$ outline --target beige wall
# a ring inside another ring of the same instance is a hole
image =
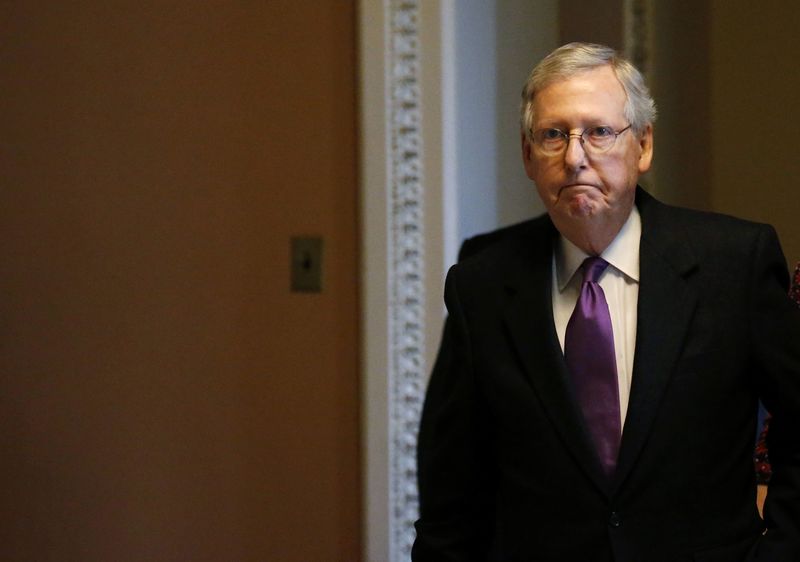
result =
[[[741,0],[711,0],[711,119],[713,124],[711,142],[713,156],[711,201],[714,209],[773,224],[777,229],[788,260],[793,263],[800,259],[800,164],[795,133],[800,127],[800,74],[797,70],[797,61],[800,51],[797,41],[797,30],[800,25],[800,3],[773,1],[757,4]]]
[[[711,133],[713,126],[710,113],[710,94],[711,84],[709,18],[707,2],[703,0],[658,0],[652,4],[653,30],[651,60],[651,74],[648,78],[658,109],[658,117],[655,127],[655,155],[648,182],[655,195],[669,203],[700,209],[711,209],[711,174],[712,162]]]
[[[353,2],[105,2],[4,3],[0,11],[2,148],[0,152],[0,426],[2,497],[0,504],[0,557],[7,560],[74,561],[208,560],[352,561],[360,558],[359,514],[355,102],[355,18]],[[317,296],[288,293],[288,245],[292,234],[318,234],[326,237],[325,291]]]
[[[594,0],[560,0],[558,9],[559,25],[559,38],[561,44],[576,41],[593,42],[607,45],[616,49],[623,49],[624,45],[623,12],[623,0],[605,0],[601,3]]]
[[[656,193],[666,201],[695,208],[709,209],[772,224],[777,228],[789,265],[800,260],[800,223],[795,215],[800,206],[797,183],[800,172],[800,160],[796,157],[791,135],[800,124],[800,106],[797,101],[800,77],[794,70],[799,49],[794,40],[800,21],[800,5],[782,2],[755,4],[741,0],[728,1],[708,0],[658,0],[654,5],[654,71],[651,83],[660,110],[656,130],[656,154],[653,177]]]

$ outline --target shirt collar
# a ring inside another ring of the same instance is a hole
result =
[[[641,219],[638,209],[634,206],[628,218],[617,235],[601,255],[609,264],[633,281],[639,283],[639,252],[641,233]],[[557,280],[559,291],[563,291],[588,255],[563,236],[559,236],[555,254]]]

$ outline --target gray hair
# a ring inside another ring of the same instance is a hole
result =
[[[625,116],[634,131],[641,133],[647,125],[654,123],[656,118],[656,106],[642,75],[632,64],[613,49],[604,45],[574,42],[562,46],[553,51],[534,67],[523,87],[520,111],[520,126],[525,135],[530,138],[534,121],[533,101],[536,94],[554,82],[570,78],[580,73],[607,65],[611,67],[622,86],[627,97],[624,109]]]

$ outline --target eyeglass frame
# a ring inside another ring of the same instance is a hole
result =
[[[587,154],[604,154],[610,151],[614,146],[618,137],[625,132],[632,128],[632,123],[617,132],[609,125],[598,125],[585,128],[579,133],[570,133],[562,130],[556,127],[546,127],[535,131],[531,131],[530,137],[534,145],[541,151],[541,145],[535,138],[536,132],[544,130],[552,130],[557,131],[561,134],[561,138],[565,139],[565,144],[563,148],[554,152],[550,152],[542,151],[542,154],[546,156],[555,156],[561,154],[568,148],[570,140],[574,137],[579,139],[581,146]],[[587,132],[599,128],[608,128],[614,135],[614,140],[609,146],[601,150],[589,143],[589,149],[586,148],[586,140],[584,136]]]

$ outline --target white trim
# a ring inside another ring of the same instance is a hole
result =
[[[390,239],[389,248],[389,398],[389,561],[409,560],[414,537],[413,524],[418,515],[418,502],[416,484],[416,451],[417,433],[422,404],[426,369],[425,352],[425,266],[424,181],[421,92],[422,78],[420,55],[419,8],[416,2],[396,1],[390,4],[388,35],[390,39],[387,52],[389,166],[388,170]]]
[[[364,559],[376,562],[408,561],[414,536],[413,523],[418,516],[416,481],[416,439],[431,351],[428,341],[438,341],[442,318],[440,289],[443,267],[442,187],[440,70],[440,3],[414,0],[359,1],[360,66],[361,163],[362,403],[364,502]],[[431,142],[423,149],[423,137]],[[431,62],[423,68],[422,59]]]
[[[384,374],[388,360],[388,262],[388,239],[386,179],[387,173],[385,79],[385,42],[388,37],[384,29],[385,7],[381,2],[362,0],[359,5],[360,103],[360,136],[361,300],[361,362],[362,384],[361,401],[363,505],[362,528],[364,560],[376,562],[388,558],[389,521],[387,516],[388,502],[386,491],[388,487],[388,419],[386,415],[387,378]]]
[[[443,242],[443,268],[447,268],[457,260],[457,254],[461,241],[459,231],[459,208],[457,178],[458,159],[457,148],[457,123],[456,72],[455,63],[457,59],[456,44],[455,0],[441,0],[441,43],[442,47],[441,66],[442,77],[441,84],[442,110],[442,154]]]

